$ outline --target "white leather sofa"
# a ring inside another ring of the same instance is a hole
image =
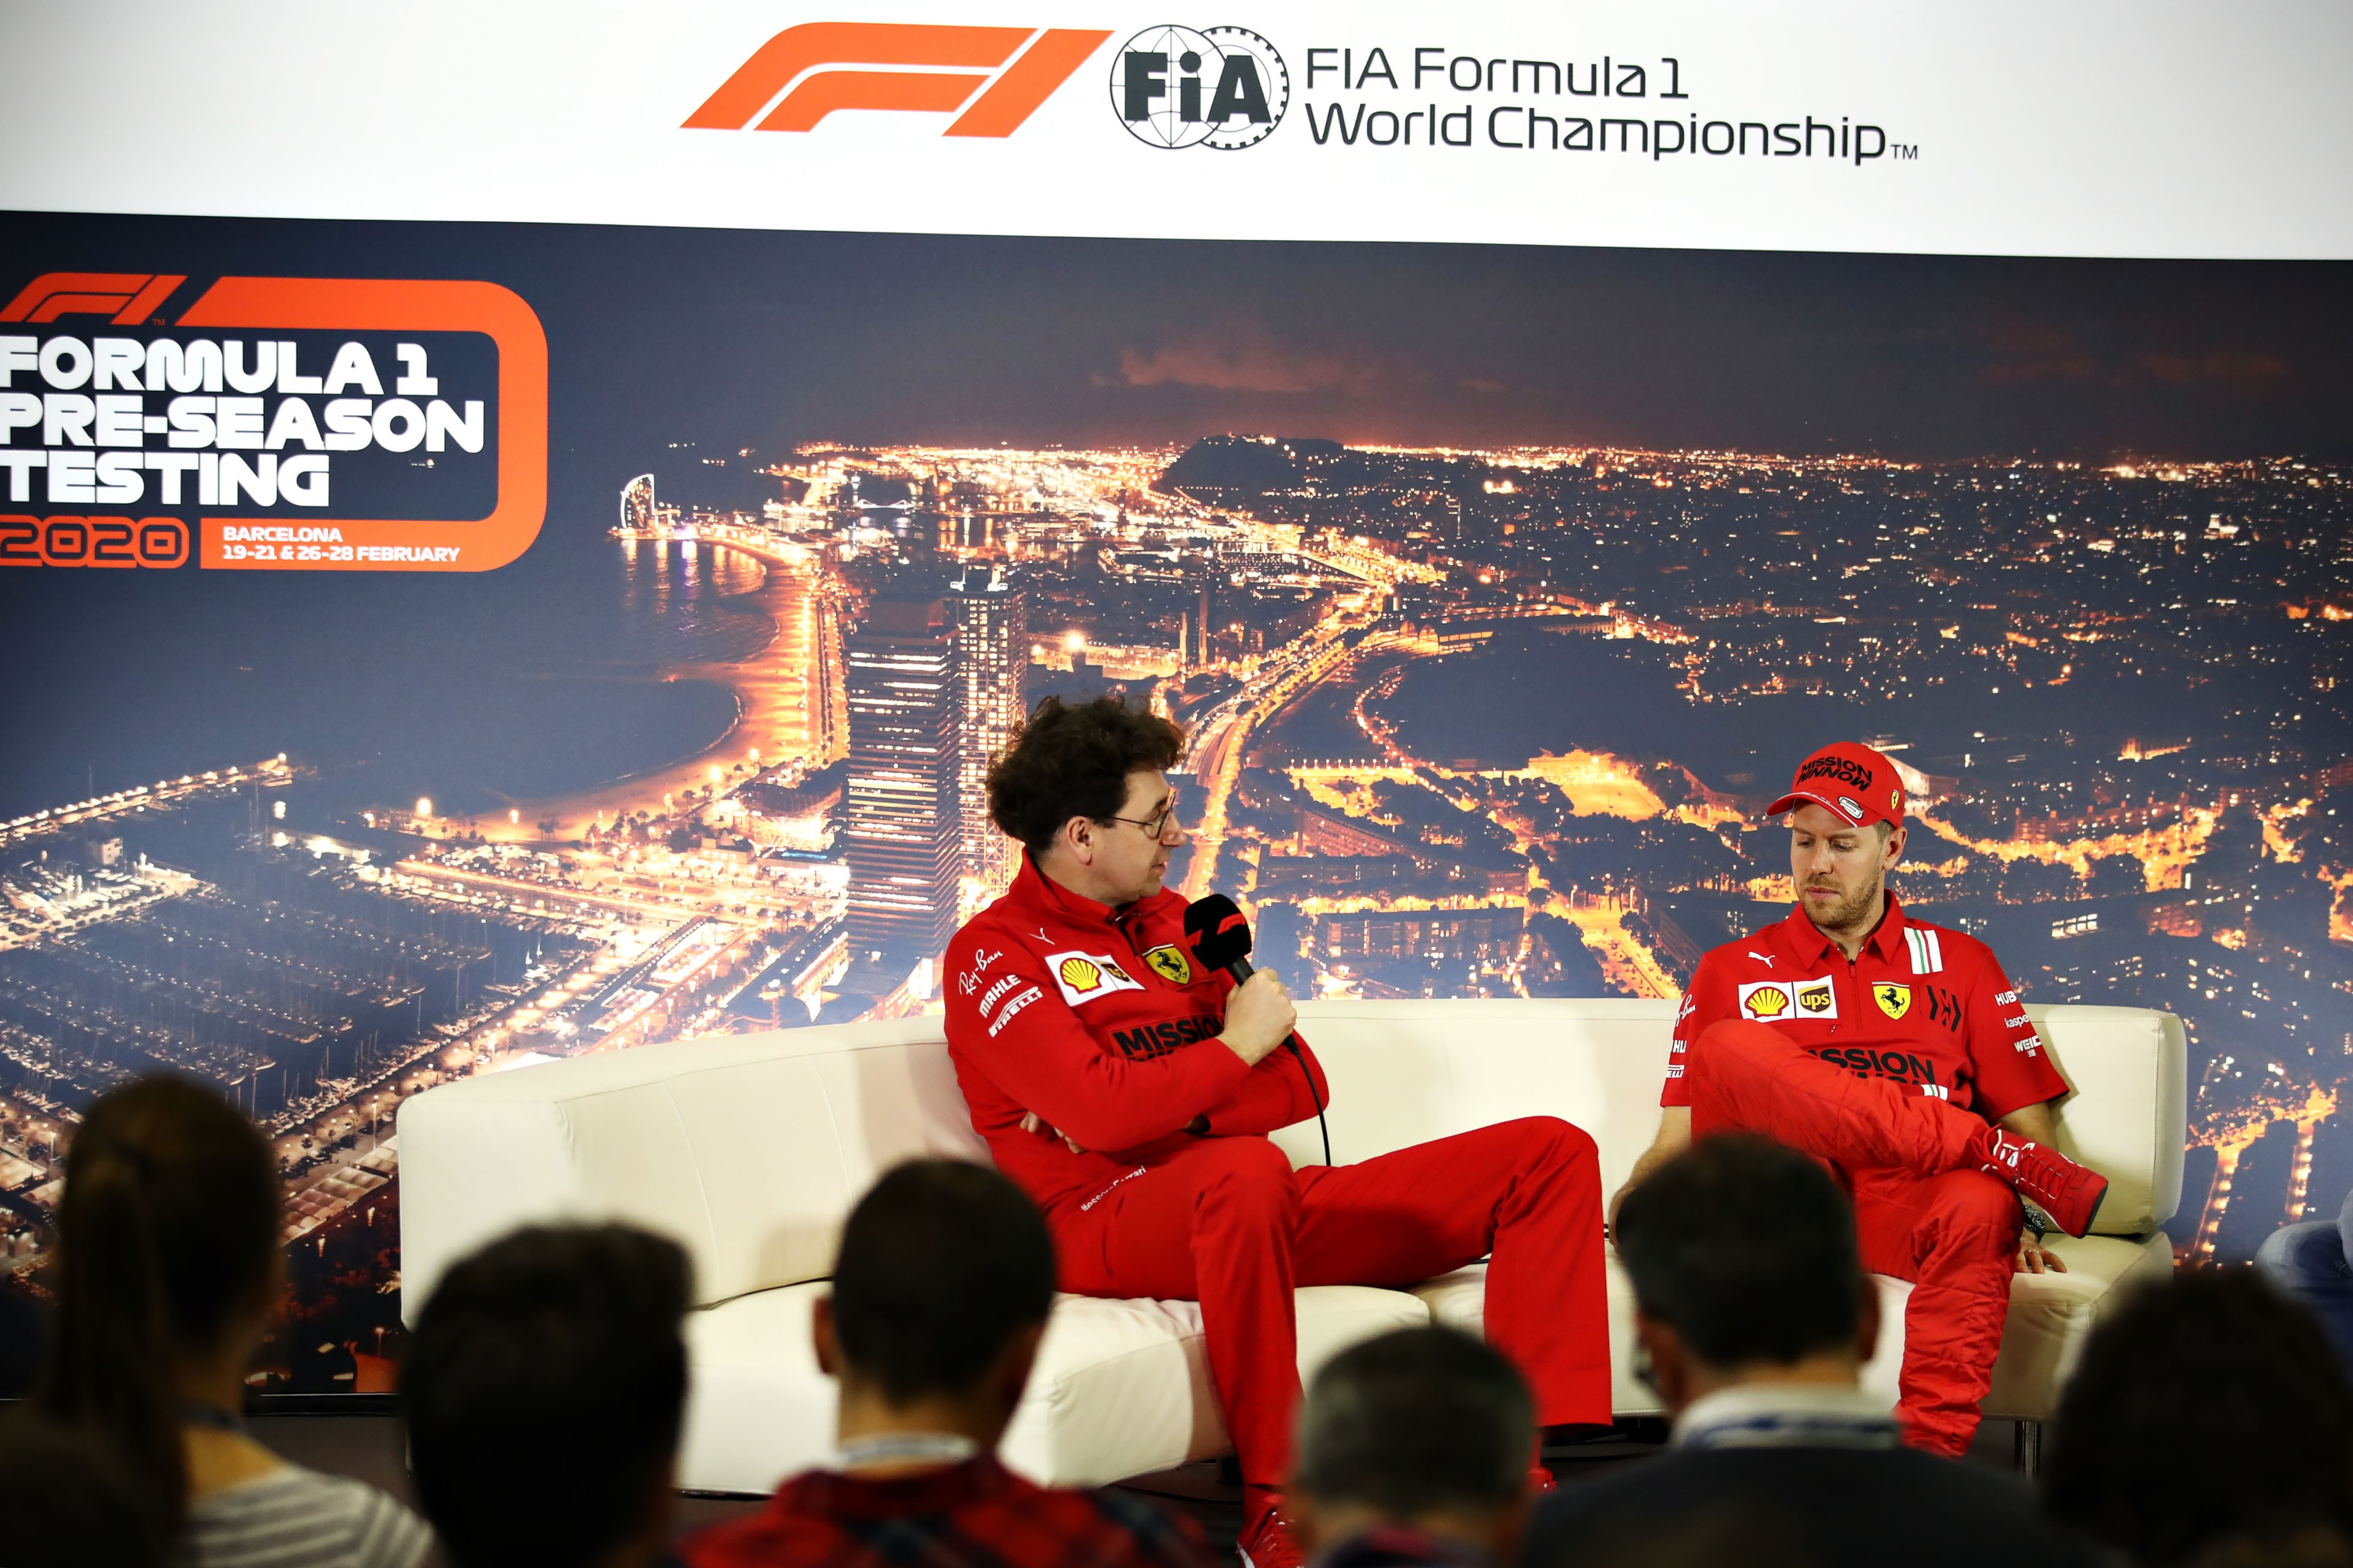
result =
[[[680,1474],[688,1489],[760,1492],[829,1451],[835,1402],[809,1346],[809,1304],[824,1291],[843,1217],[865,1187],[890,1164],[923,1153],[986,1159],[957,1090],[936,1017],[728,1037],[567,1060],[461,1080],[413,1098],[400,1111],[405,1309],[412,1318],[452,1260],[519,1224],[557,1218],[622,1218],[673,1237],[693,1256],[700,1306],[688,1323],[694,1377]],[[1480,1125],[1542,1112],[1567,1118],[1596,1136],[1607,1192],[1652,1138],[1673,1004],[1647,1000],[1308,1003],[1301,1016],[1333,1083],[1333,1156],[1344,1163]],[[2118,1007],[2030,1008],[2074,1092],[2059,1115],[2063,1148],[2111,1177],[2096,1235],[2052,1242],[2070,1272],[2019,1277],[1986,1414],[2035,1423],[2048,1417],[2088,1330],[2119,1286],[2167,1274],[2184,1152],[2185,1058],[2181,1028],[2170,1015]],[[1228,1448],[1193,1302],[1059,1299],[1033,1381],[1002,1451],[1009,1465],[1043,1482],[1100,1484],[1216,1455]],[[1299,1291],[1302,1373],[1356,1340],[1433,1318],[1475,1330],[1482,1321],[1483,1265],[1406,1292],[1348,1286]],[[1612,1261],[1609,1298],[1618,1414],[1657,1414],[1657,1398],[1630,1375],[1630,1291]],[[1866,1382],[1894,1400],[1907,1284],[1881,1279],[1885,1327]],[[1320,1157],[1312,1121],[1277,1136],[1296,1163]]]

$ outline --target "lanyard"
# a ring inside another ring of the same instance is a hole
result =
[[[835,1456],[839,1468],[846,1470],[883,1464],[910,1463],[957,1464],[975,1457],[980,1447],[972,1438],[955,1434],[927,1432],[895,1432],[871,1435],[840,1444]]]

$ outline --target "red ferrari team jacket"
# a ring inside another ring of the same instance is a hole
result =
[[[1193,1119],[1205,1116],[1210,1134],[1262,1134],[1315,1114],[1301,1059],[1282,1047],[1250,1068],[1218,1039],[1232,980],[1194,963],[1181,925],[1187,900],[1169,889],[1121,910],[1092,901],[1050,881],[1027,858],[1009,891],[956,931],[944,963],[947,1041],[966,1105],[997,1166],[1050,1213],[1060,1203],[1087,1202],[1186,1145]],[[1029,1111],[1086,1151],[1075,1153],[1059,1139],[1021,1129]],[[1316,1096],[1329,1097],[1321,1068],[1303,1047]]]
[[[1690,1104],[1683,1071],[1686,1048],[1705,1029],[1721,1019],[1743,1018],[1775,1027],[1809,1053],[1857,1074],[1907,1085],[1995,1121],[2013,1110],[2064,1094],[2069,1087],[2044,1053],[2015,987],[1987,944],[1964,933],[1906,918],[1892,895],[1882,921],[1852,962],[1795,906],[1787,918],[1748,938],[1716,948],[1703,957],[1678,1014],[1662,1105]]]

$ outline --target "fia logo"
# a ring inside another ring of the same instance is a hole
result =
[[[1198,30],[1166,24],[1136,34],[1114,55],[1110,86],[1113,109],[1129,132],[1148,145],[1169,150],[1201,145],[1219,150],[1237,150],[1256,144],[1274,131],[1288,106],[1288,73],[1279,53],[1265,37],[1241,26],[1219,26]]]

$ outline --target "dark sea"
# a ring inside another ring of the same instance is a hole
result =
[[[1646,642],[1513,628],[1473,652],[1411,661],[1401,687],[1383,706],[1410,752],[1433,760],[1517,768],[1534,754],[1584,749],[1683,763],[1713,786],[1737,791],[1771,788],[1815,748],[1832,740],[1888,737],[1910,742],[1915,764],[1936,771],[2026,752],[2063,773],[2072,755],[2087,766],[2115,756],[2124,737],[2150,730],[2224,727],[2231,698],[2217,689],[2192,702],[2177,684],[2152,679],[2079,679],[2051,688],[1937,686],[1920,696],[1875,700],[1792,694],[1727,702],[1694,702],[1677,685],[1683,672],[1669,650]],[[1317,730],[1314,742],[1335,747],[1342,737]]]
[[[0,687],[0,818],[191,772],[251,763],[280,752],[321,770],[322,805],[405,805],[424,795],[445,815],[500,810],[507,802],[575,792],[657,768],[708,746],[736,722],[737,700],[723,684],[664,679],[665,668],[685,661],[739,659],[765,645],[775,627],[743,597],[762,585],[763,568],[739,552],[619,542],[601,523],[551,519],[534,547],[514,564],[490,574],[22,571],[0,576],[0,654],[12,674]]]

